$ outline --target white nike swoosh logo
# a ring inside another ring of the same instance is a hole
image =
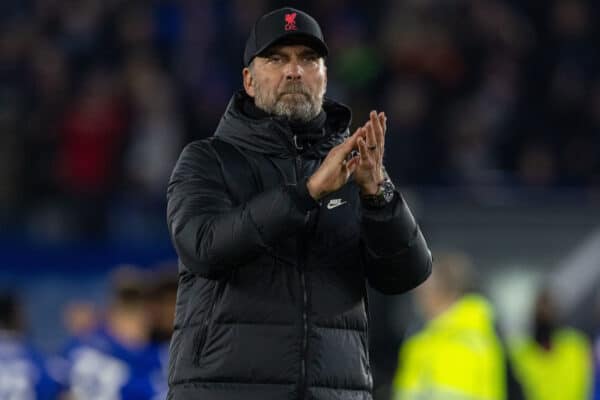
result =
[[[340,206],[347,203],[341,199],[331,199],[327,205],[327,208],[330,209],[330,210]]]

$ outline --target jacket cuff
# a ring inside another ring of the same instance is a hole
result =
[[[307,212],[320,206],[320,203],[311,197],[307,187],[307,177],[298,182],[295,186],[295,190],[292,188],[292,194],[300,210]]]
[[[363,207],[362,214],[362,230],[366,244],[375,254],[383,255],[396,253],[401,250],[410,245],[414,238],[416,229],[418,229],[416,222],[409,208],[400,194],[396,193],[395,198],[392,202],[382,209],[376,210],[370,210]]]
[[[399,196],[398,192],[394,191],[394,196],[389,203],[384,203],[381,205],[373,205],[368,202],[364,197],[360,196],[361,205],[364,211],[369,212],[390,212],[394,209],[395,205],[398,200]]]

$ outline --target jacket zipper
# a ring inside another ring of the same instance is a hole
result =
[[[212,292],[210,305],[208,313],[198,334],[195,338],[195,344],[194,346],[195,352],[193,360],[193,365],[198,366],[200,361],[201,356],[207,336],[212,317],[217,299],[218,292],[219,286],[219,281],[215,281],[215,285]]]
[[[303,325],[302,348],[301,371],[300,399],[304,399],[306,390],[307,372],[307,368],[306,363],[308,348],[308,322],[307,307],[308,299],[306,285],[306,277],[304,271],[304,265],[301,266],[300,275],[301,283],[303,294],[303,308],[302,313]]]
[[[306,240],[305,235],[300,235],[298,239],[298,268],[300,279],[302,294],[302,336],[301,373],[299,385],[299,399],[304,399],[306,394],[307,369],[308,345],[308,295],[306,281],[305,260],[306,256]],[[300,155],[296,155],[295,159],[296,179],[297,183],[301,180],[302,170],[302,161]]]

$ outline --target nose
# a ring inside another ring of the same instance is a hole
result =
[[[298,62],[294,60],[292,60],[286,64],[284,71],[286,80],[297,80],[301,79],[303,73],[303,69],[302,68]]]

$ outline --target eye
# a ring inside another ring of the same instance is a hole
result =
[[[271,54],[267,59],[267,60],[269,63],[278,64],[282,62],[283,60],[282,56],[277,54]]]
[[[313,53],[308,53],[310,54],[306,54],[301,57],[302,62],[306,64],[316,63],[318,61],[319,57],[318,55]]]

